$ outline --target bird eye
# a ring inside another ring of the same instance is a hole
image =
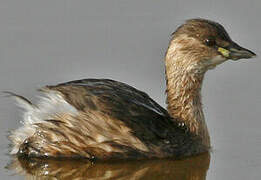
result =
[[[214,38],[212,37],[210,37],[206,39],[205,42],[207,46],[214,46],[216,43]]]

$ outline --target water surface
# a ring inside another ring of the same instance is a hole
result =
[[[107,180],[111,179],[116,180],[146,180],[144,179],[153,180],[165,180],[169,179],[176,180],[202,180],[206,179],[207,171],[209,167],[210,157],[208,153],[190,158],[181,160],[163,159],[165,160],[153,160],[131,161],[98,162],[90,163],[92,162],[81,160],[73,160],[75,161],[62,160],[26,159],[20,158],[20,159],[13,157],[12,161],[7,168],[14,171],[15,174],[23,176],[27,179],[61,179],[65,180],[78,179],[89,179],[96,180],[100,179]]]

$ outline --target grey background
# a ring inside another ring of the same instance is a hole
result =
[[[249,48],[260,55],[261,0],[255,0],[242,1],[236,0],[202,1],[164,0],[160,1],[146,0],[114,0],[78,1],[46,0],[42,1],[30,0],[0,0],[0,91],[7,90],[16,92],[32,99],[38,93],[34,90],[44,85],[57,83],[71,80],[91,77],[100,78],[109,78],[125,82],[148,93],[154,99],[165,107],[165,94],[164,63],[163,58],[171,34],[179,24],[190,18],[201,17],[214,20],[223,24],[233,39],[244,47]],[[210,168],[206,179],[259,179],[261,167],[261,134],[260,127],[261,87],[260,82],[261,70],[261,62],[259,56],[258,58],[234,62],[230,61],[223,64],[207,73],[203,88],[203,97],[204,109],[212,141],[213,149]],[[6,137],[7,131],[18,127],[21,114],[12,101],[1,97],[0,102],[1,125],[0,130],[0,170],[1,179],[7,179],[11,173],[3,168],[8,163],[7,151],[8,141]],[[11,179],[22,179],[24,178],[12,175]]]

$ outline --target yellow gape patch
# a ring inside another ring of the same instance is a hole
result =
[[[223,56],[228,58],[230,53],[229,51],[223,48],[219,47],[218,49],[219,53],[220,51]]]

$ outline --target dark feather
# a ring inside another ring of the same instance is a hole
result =
[[[203,147],[200,149],[200,139],[197,137],[191,134],[184,128],[180,127],[178,122],[170,117],[167,111],[154,101],[145,93],[134,88],[126,84],[112,80],[106,79],[84,79],[60,84],[53,86],[48,86],[45,88],[60,92],[64,97],[64,99],[78,110],[83,112],[88,111],[97,111],[107,115],[114,119],[122,121],[127,127],[131,129],[133,135],[140,139],[148,148],[158,147],[162,153],[164,153],[170,156],[181,156],[194,154],[198,151],[203,151]],[[114,142],[111,146],[119,147],[120,146],[128,152],[132,154],[131,152],[136,152],[136,157],[141,153],[137,151]],[[149,156],[148,154],[144,154],[141,156]]]

